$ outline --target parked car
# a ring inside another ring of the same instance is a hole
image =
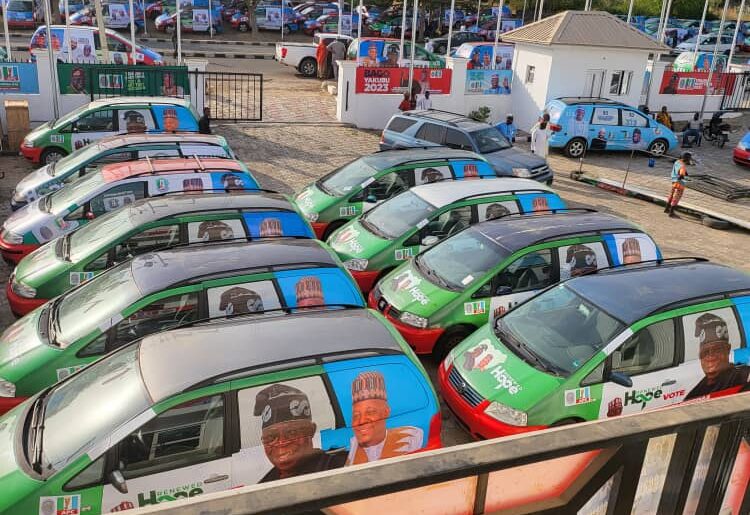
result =
[[[678,146],[678,139],[671,130],[635,108],[619,102],[603,98],[563,97],[550,101],[545,107],[545,112],[549,113],[551,133],[548,142],[550,148],[562,149],[568,157],[578,158],[588,150],[643,150],[659,157]]]
[[[452,34],[451,43],[452,47],[458,47],[464,43],[469,42],[475,42],[484,41],[484,37],[476,32],[464,31],[459,31]],[[439,55],[445,55],[447,52],[448,37],[427,38],[425,45],[426,50]]]
[[[375,58],[384,66],[394,66],[399,63],[389,63],[389,54],[395,52],[397,60],[398,57],[400,41],[396,39],[372,37],[367,37],[363,38],[355,38],[348,47],[346,58],[348,60],[357,60],[360,41],[363,45],[363,52],[367,55],[369,48],[374,47],[376,50]],[[439,68],[445,68],[445,58],[429,52],[419,45],[415,45],[415,54],[414,67]],[[411,45],[410,41],[404,41],[404,58],[400,61],[407,67],[411,61]],[[364,50],[365,45],[368,50]]]
[[[63,185],[87,174],[106,164],[144,159],[152,159],[172,157],[209,157],[235,159],[234,154],[223,136],[192,133],[171,134],[130,134],[111,136],[85,146],[75,151],[58,161],[44,166],[25,176],[16,186],[11,199],[11,207],[14,211],[26,204],[62,187]]]
[[[534,181],[523,179],[486,179],[477,181],[447,181],[417,186],[394,197],[342,226],[331,234],[328,241],[352,274],[363,292],[368,293],[378,281],[403,262],[412,258],[425,249],[488,217],[564,208],[565,204],[551,189]],[[429,302],[420,294],[414,298],[421,302]]]
[[[98,27],[74,27],[75,31],[79,34],[91,34],[91,39],[95,47],[86,53],[85,45],[81,57],[71,48],[71,56],[68,55],[68,49],[64,47],[66,25],[52,25],[51,30],[51,35],[53,50],[58,62],[65,62],[70,61],[92,63],[103,63],[103,56],[101,51]],[[163,57],[157,52],[147,47],[140,45],[136,45],[136,63],[132,63],[132,51],[131,42],[113,31],[106,28],[106,36],[109,53],[109,64],[131,64],[160,65],[164,64]],[[30,51],[37,49],[46,49],[46,25],[38,28],[31,37],[30,46]]]
[[[446,403],[475,437],[492,438],[542,429],[552,426],[608,418],[655,409],[686,401],[728,394],[748,387],[747,346],[748,307],[750,303],[750,274],[702,260],[688,259],[605,270],[575,278],[544,291],[472,334],[450,353],[439,369],[439,385]]]
[[[56,499],[71,499],[76,506],[89,506],[91,515],[135,508],[299,475],[439,448],[441,419],[437,397],[422,366],[397,333],[378,314],[362,309],[304,311],[292,314],[218,321],[151,335],[116,352],[47,389],[0,418],[0,465],[5,473],[0,480],[0,511],[11,513],[42,513]],[[320,337],[301,346],[312,334]]]
[[[313,77],[317,76],[317,69],[316,50],[321,40],[327,45],[337,39],[347,45],[352,41],[352,37],[344,35],[340,36],[334,33],[326,33],[320,32],[314,35],[311,43],[287,42],[276,43],[274,57],[279,63],[296,68],[301,74],[307,77]]]
[[[128,133],[159,132],[197,132],[199,116],[188,99],[169,97],[117,97],[97,100],[73,110],[60,118],[45,123],[30,132],[24,139],[21,145],[21,153],[34,163],[51,164],[69,154],[105,137]]]
[[[381,279],[369,294],[368,304],[383,313],[418,354],[432,353],[439,362],[457,345],[473,332],[551,284],[601,268],[627,263],[660,259],[660,251],[652,239],[632,223],[611,215],[583,210],[569,210],[521,216],[503,216],[487,206],[486,213],[499,218],[482,222],[456,234],[403,263]],[[416,288],[421,292],[418,296],[409,288]]]
[[[530,178],[543,183],[551,184],[553,180],[553,172],[547,164],[546,160],[526,151],[513,146],[494,126],[470,119],[463,115],[435,110],[428,111],[412,111],[394,115],[383,130],[380,141],[380,150],[419,147],[442,146],[475,152],[487,160],[493,167],[498,176],[512,176],[522,178]]]
[[[208,9],[186,5],[180,9],[181,25],[181,31],[190,32],[209,32],[210,26]],[[156,17],[154,21],[154,25],[157,30],[170,33],[176,30],[177,11],[171,9]],[[219,32],[223,30],[221,13],[217,10],[214,10],[210,23],[214,27],[214,31]]]
[[[417,185],[438,181],[496,177],[494,169],[478,155],[470,152],[440,148],[383,151],[357,159],[331,172],[303,189],[295,198],[300,209],[311,222],[317,236],[324,240],[334,231],[351,219],[373,208],[381,202]]]
[[[7,19],[7,24],[9,29],[26,28],[34,28],[37,22],[42,21],[37,19],[37,14],[40,10],[33,0],[9,0],[3,10],[3,14]]]
[[[68,0],[67,5],[68,9],[68,13],[72,15],[76,12],[84,8],[88,4],[83,0]],[[58,0],[58,11],[60,15],[61,22],[65,23],[65,0]]]
[[[733,152],[733,159],[736,164],[746,166],[750,166],[750,132],[747,132],[738,143],[735,148]]]
[[[302,29],[305,34],[312,35],[321,32],[331,33],[334,32],[338,33],[339,19],[338,12],[332,13],[324,14],[312,20],[307,20],[302,22]],[[351,16],[351,33],[356,37],[359,22],[357,14],[344,14],[344,16]],[[345,32],[345,26],[342,26],[342,32]]]
[[[13,273],[15,290],[29,294],[33,291],[35,295],[21,299],[12,294],[14,312],[23,314],[133,256],[173,246],[228,240],[254,240],[273,237],[314,238],[313,230],[288,199],[276,193],[238,192],[227,197],[208,193],[192,195],[140,199],[123,209],[99,217],[76,231],[44,245],[21,260]]]
[[[695,51],[696,40],[699,40],[698,51],[709,52],[713,52],[717,42],[717,34],[713,33],[697,36],[697,35],[677,45],[673,51],[674,53],[689,52]],[[728,55],[732,49],[733,43],[732,35],[722,35],[718,47],[718,52]]]
[[[0,338],[0,377],[14,385],[15,393],[3,400],[6,405],[21,401],[108,353],[146,335],[204,319],[328,305],[364,307],[364,301],[349,275],[329,248],[316,240],[279,239],[254,242],[229,242],[195,245],[141,254],[87,281],[36,309],[7,329]]]
[[[44,243],[72,231],[97,217],[130,204],[142,198],[174,193],[206,191],[221,193],[244,189],[259,189],[258,183],[244,164],[234,160],[210,158],[202,159],[196,157],[188,159],[169,159],[138,161],[107,165],[99,170],[84,177],[25,206],[12,214],[5,220],[0,237],[0,251],[5,260],[16,263],[23,257]],[[32,298],[32,294],[18,290],[17,294]]]
[[[256,23],[259,30],[271,30],[280,31],[282,26],[282,14],[284,26],[283,33],[286,34],[300,30],[300,16],[290,7],[285,7],[282,12],[281,8],[277,6],[259,6],[255,8]],[[245,11],[235,13],[231,20],[231,24],[233,28],[242,32],[247,32],[251,30],[250,21]]]
[[[106,27],[112,29],[129,29],[131,21],[131,15],[128,3],[116,2],[102,2],[101,8],[103,21]],[[96,25],[96,15],[94,6],[87,6],[70,15],[69,24],[77,26],[92,26]],[[142,30],[144,26],[144,13],[138,2],[134,2],[133,5],[134,14],[133,14],[136,30]]]

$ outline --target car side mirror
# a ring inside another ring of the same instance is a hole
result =
[[[628,375],[621,372],[612,371],[609,375],[609,380],[619,385],[627,388],[631,388],[633,384],[632,379]]]
[[[506,285],[499,285],[495,290],[495,296],[501,296],[511,294],[513,291],[511,287]]]
[[[421,242],[421,245],[426,246],[431,246],[435,244],[439,241],[438,237],[433,235],[429,235],[429,236],[424,237]]]
[[[95,218],[95,214],[92,212],[91,211],[87,211],[84,216],[88,220],[92,220]]]
[[[122,472],[118,469],[111,471],[108,475],[108,479],[111,484],[115,488],[121,493],[125,494],[128,493],[128,489],[126,481]]]
[[[377,201],[377,197],[376,199],[375,195],[369,194],[364,199],[365,202],[370,203],[376,203]]]

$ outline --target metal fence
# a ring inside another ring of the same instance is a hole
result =
[[[172,515],[275,513],[293,514],[323,511],[327,514],[437,513],[444,514],[486,513],[603,514],[750,514],[750,446],[747,441],[750,427],[750,392],[717,399],[595,422],[571,425],[504,439],[485,441],[221,492],[134,510],[133,515],[152,513]]]
[[[189,77],[195,91],[203,91],[203,106],[211,108],[211,119],[226,121],[262,121],[263,101],[263,75],[256,73],[189,71]]]
[[[739,73],[729,73],[723,74],[726,78],[724,83],[725,89],[725,93],[722,99],[721,106],[722,110],[750,110],[750,72],[741,72]]]

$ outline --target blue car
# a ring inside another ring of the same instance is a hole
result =
[[[83,9],[87,5],[85,1],[81,0],[68,0],[68,11],[69,15],[72,15]],[[66,21],[65,20],[65,4],[64,0],[58,1],[58,7],[62,22]]]
[[[35,3],[31,0],[10,0],[6,5],[5,9],[7,18],[8,29],[23,28],[34,28],[36,23],[35,16]]]
[[[678,139],[671,130],[635,108],[616,101],[600,98],[565,97],[552,100],[546,106],[544,111],[550,115],[550,128],[549,147],[562,149],[568,157],[578,158],[588,150],[637,150],[646,151],[656,156],[662,155],[678,146]]]

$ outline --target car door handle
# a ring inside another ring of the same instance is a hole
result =
[[[229,476],[226,474],[223,474],[219,475],[212,475],[207,478],[203,480],[203,483],[212,483],[222,481],[229,479]]]
[[[677,381],[673,379],[672,380],[668,380],[664,382],[663,382],[661,386],[670,386],[676,384]]]

